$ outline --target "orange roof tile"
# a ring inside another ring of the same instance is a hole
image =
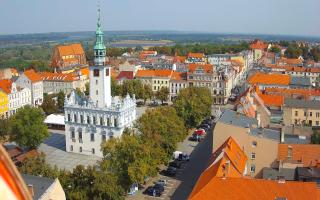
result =
[[[320,90],[318,89],[296,89],[278,88],[265,88],[264,92],[267,94],[273,94],[285,96],[291,96],[300,95],[306,97],[304,98],[309,98],[311,96],[320,96]]]
[[[284,102],[284,96],[278,95],[274,95],[262,94],[258,94],[259,96],[263,101],[266,106],[283,106]]]
[[[186,59],[186,57],[184,56],[175,56],[173,60],[173,62],[175,62],[184,63]]]
[[[43,72],[39,73],[40,76],[43,81],[56,81],[67,82],[71,82],[79,80],[79,78],[75,75],[71,73],[67,74],[57,73],[46,72]]]
[[[64,45],[60,45],[57,47],[59,52],[60,56],[77,55],[84,54],[84,51],[81,44],[79,43],[75,43],[77,44]]]
[[[318,163],[319,165],[320,159],[320,145],[316,144],[279,144],[278,147],[278,160],[283,161],[294,161],[303,164],[304,167],[308,167],[317,166]],[[291,157],[288,157],[288,155],[290,147],[291,147]]]
[[[289,85],[290,81],[290,77],[289,75],[279,74],[269,74],[261,73],[257,73],[255,74],[249,78],[248,83],[251,84],[256,84],[277,85]]]
[[[170,78],[173,72],[172,70],[138,70],[136,74],[136,77],[166,77]]]
[[[266,67],[269,67],[275,69],[282,69],[283,71],[292,72],[304,72],[309,73],[307,72],[316,73],[320,73],[320,68],[314,67],[305,67],[293,66],[289,66],[287,65],[281,66],[274,64],[266,64]]]
[[[118,73],[114,67],[113,67],[110,69],[111,73],[111,77],[116,78],[118,75]]]
[[[36,72],[32,69],[24,71],[24,75],[30,80],[31,80],[32,83],[36,83],[37,82],[42,81],[41,76]]]
[[[12,85],[12,81],[8,79],[2,79],[4,80],[0,80],[0,89],[7,94],[10,94],[11,92]]]
[[[188,53],[187,57],[190,58],[204,58],[205,55],[202,53],[190,53],[192,52]]]
[[[193,195],[194,196],[189,195],[189,200],[218,200],[222,199],[229,200],[275,200],[278,198],[292,200],[315,200],[319,199],[317,185],[313,182],[297,182],[293,181],[281,182],[270,180],[257,179],[245,178],[225,178],[215,177],[210,180],[207,185],[202,188],[198,193]]]
[[[269,45],[260,40],[255,40],[254,42],[250,44],[250,48],[253,49],[266,49],[268,46]]]
[[[87,67],[83,68],[81,68],[80,71],[82,75],[87,75],[85,76],[89,77],[89,68]]]
[[[276,62],[278,63],[282,63],[290,65],[293,64],[293,65],[298,64],[302,64],[303,62],[304,61],[300,59],[288,58],[283,57],[281,58]]]
[[[186,80],[186,73],[174,71],[172,73],[171,79],[174,80],[178,81],[182,80]]]
[[[193,73],[194,73],[195,70],[199,68],[201,68],[207,73],[212,73],[213,71],[213,65],[209,64],[202,65],[193,63],[189,64],[188,68],[188,72]]]
[[[207,169],[202,173],[193,189],[192,194],[191,192],[190,197],[198,196],[196,195],[215,177],[242,177],[245,171],[246,167],[247,157],[243,151],[232,137],[229,137],[212,155],[209,163],[211,163]]]

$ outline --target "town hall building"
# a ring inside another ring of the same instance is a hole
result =
[[[71,94],[70,97],[65,99],[65,125],[66,147],[66,152],[72,152],[81,154],[103,156],[101,149],[101,144],[111,138],[121,136],[124,129],[131,126],[136,118],[136,101],[134,95],[132,98],[128,96],[124,98],[116,97],[111,97],[111,76],[110,67],[106,63],[106,48],[103,37],[104,34],[102,30],[100,18],[100,8],[99,11],[99,16],[97,25],[95,46],[94,47],[94,66],[90,66],[90,94],[88,98],[78,96],[74,90]]]

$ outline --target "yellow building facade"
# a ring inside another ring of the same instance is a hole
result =
[[[9,106],[9,102],[7,94],[1,91],[0,92],[0,118],[6,118],[8,115]]]

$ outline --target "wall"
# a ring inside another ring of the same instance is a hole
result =
[[[40,200],[65,200],[66,198],[65,193],[58,179],[55,179],[54,183],[53,183],[41,197]]]

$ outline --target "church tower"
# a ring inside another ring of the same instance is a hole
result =
[[[94,48],[94,66],[90,66],[90,98],[96,106],[100,108],[107,107],[111,107],[111,78],[110,67],[106,65],[106,48],[103,37],[104,34],[102,30],[101,24],[100,11],[100,7],[98,10],[98,19],[96,33],[96,38]]]

